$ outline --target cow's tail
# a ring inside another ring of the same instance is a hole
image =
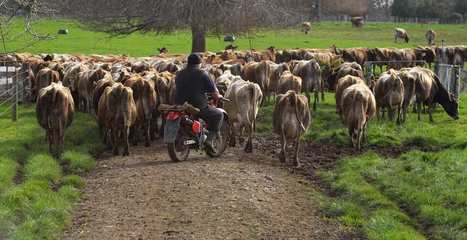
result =
[[[255,117],[257,109],[258,101],[257,103],[258,94],[257,89],[256,89],[254,84],[250,84],[250,88],[251,94],[250,94],[252,98],[251,101],[253,104],[253,111],[249,115],[249,119],[252,123],[253,132],[254,131],[256,131],[256,117]],[[260,102],[259,105],[261,102],[260,100]]]
[[[298,107],[299,101],[298,97],[296,93],[293,93],[290,97],[291,102],[294,106],[296,118],[300,126],[300,128],[304,133],[306,130],[306,129],[301,119],[301,115],[299,113]]]

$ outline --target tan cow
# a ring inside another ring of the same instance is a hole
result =
[[[404,85],[404,96],[402,109],[402,114],[401,121],[404,122],[406,121],[409,106],[415,101],[415,97],[416,77],[411,73],[410,72],[411,68],[403,68],[405,69],[401,69],[398,73],[398,76],[402,81]]]
[[[124,85],[131,88],[133,91],[133,97],[136,105],[137,115],[136,121],[134,125],[131,130],[131,134],[133,138],[133,144],[137,146],[139,135],[140,137],[140,131],[143,131],[143,135],[145,138],[145,146],[148,147],[150,146],[151,135],[150,131],[151,127],[151,122],[153,118],[153,115],[156,110],[157,104],[157,97],[156,92],[154,88],[154,84],[152,84],[138,75],[133,76],[133,77],[126,81]]]
[[[39,90],[48,86],[53,82],[57,83],[58,82],[60,81],[60,77],[58,72],[50,69],[51,68],[42,68],[38,73],[35,79],[36,83],[35,81],[34,87],[35,85],[35,90],[33,91],[33,95],[34,99],[38,96]]]
[[[51,85],[41,89],[38,94],[36,109],[36,115],[40,126],[46,130],[46,134],[49,145],[49,152],[55,156],[53,157],[59,157],[63,151],[65,134],[65,129],[69,127],[73,121],[74,111],[74,102],[69,89],[63,86],[61,82],[56,83],[52,81]]]
[[[365,84],[364,80],[362,78],[350,75],[346,75],[338,80],[338,81],[335,93],[336,107],[336,111],[340,116],[342,107],[341,105],[342,103],[341,101],[344,90],[351,86],[355,84]]]
[[[431,29],[426,32],[425,37],[428,43],[428,45],[435,45],[436,33],[434,30]]]
[[[341,105],[342,106],[341,117],[343,120],[345,125],[348,129],[349,136],[350,136],[352,141],[353,147],[357,148],[357,150],[361,150],[362,141],[365,135],[367,125],[370,119],[375,116],[376,108],[376,101],[374,96],[371,90],[364,84],[356,84],[351,86],[344,90]]]
[[[253,83],[257,83],[261,89],[262,93],[267,93],[268,91],[270,74],[271,70],[270,65],[272,62],[266,61],[263,61],[259,62],[253,62],[247,63],[244,67],[242,77],[242,79],[253,82]]]
[[[324,102],[324,85],[322,81],[321,74],[321,70],[320,66],[315,59],[307,61],[306,60],[297,62],[292,71],[294,75],[299,76],[302,80],[302,91],[304,91],[306,96],[309,101],[311,101],[310,92],[314,92],[314,96],[313,109],[316,110],[317,104],[320,100],[319,99],[319,94],[321,91],[321,97]]]
[[[395,35],[394,33],[395,39],[396,44],[398,40],[398,39],[402,39],[405,40],[406,43],[409,43],[409,36],[406,30],[401,28],[396,28],[395,31]]]
[[[290,71],[289,65],[286,63],[283,63],[279,64],[271,64],[271,73],[268,91],[269,92],[265,94],[268,99],[271,95],[275,98],[280,79],[282,75],[285,71]]]
[[[106,130],[105,132],[110,131],[113,150],[113,155],[119,155],[119,147],[123,147],[123,156],[129,156],[129,137],[130,127],[132,127],[136,121],[137,115],[136,105],[133,98],[133,93],[132,89],[124,86],[120,83],[116,83],[111,87],[106,88],[99,102],[98,116]]]
[[[311,31],[312,27],[311,22],[303,22],[301,28],[302,26],[302,33],[303,31],[306,35],[307,34]]]
[[[397,113],[397,124],[401,124],[401,117],[403,108],[404,96],[404,84],[399,77],[397,72],[391,69],[387,72],[383,73],[377,81],[375,87],[375,96],[377,104],[376,108],[378,120],[380,117],[380,112],[383,111],[382,118],[384,118],[384,109],[388,110],[389,119],[392,121],[394,120],[394,111],[398,112]]]
[[[79,109],[85,112],[91,113],[92,102],[93,92],[94,94],[94,89],[98,81],[104,78],[112,79],[111,74],[106,71],[100,68],[96,69],[97,70],[92,70],[84,71],[79,74],[79,78],[77,88],[79,99],[78,97],[79,102],[77,103]]]
[[[263,94],[258,84],[241,80],[237,80],[230,85],[226,93],[226,98],[231,100],[231,102],[225,102],[224,107],[229,116],[229,120],[231,123],[231,129],[230,133],[231,135],[230,142],[231,146],[235,146],[236,142],[236,133],[241,132],[245,129],[247,130],[248,138],[245,148],[245,152],[249,153],[253,152],[253,146],[252,139],[256,126],[256,119],[263,96]]]
[[[303,79],[298,76],[293,75],[290,71],[287,71],[283,72],[279,80],[279,83],[277,89],[277,94],[285,94],[290,90],[291,90],[297,93],[300,93],[302,89],[302,80]]]
[[[294,164],[296,167],[300,167],[300,163],[298,159],[300,144],[300,138],[308,129],[311,123],[311,114],[309,109],[308,100],[305,96],[299,94],[293,91],[289,91],[285,94],[278,95],[273,114],[273,126],[274,132],[280,136],[281,140],[281,149],[280,158],[281,162],[287,162],[286,149],[287,143],[291,142],[295,142],[295,151]]]

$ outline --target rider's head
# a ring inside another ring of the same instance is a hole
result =
[[[194,53],[188,56],[188,60],[187,65],[190,67],[195,66],[199,66],[202,62],[202,58],[197,54]]]

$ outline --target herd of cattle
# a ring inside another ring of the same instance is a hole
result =
[[[368,122],[376,113],[387,111],[390,118],[394,120],[396,112],[398,124],[405,122],[408,106],[415,102],[420,115],[422,104],[428,107],[430,118],[434,104],[439,103],[451,117],[458,118],[457,101],[446,90],[432,71],[417,65],[417,59],[431,63],[445,56],[448,62],[463,62],[467,57],[467,46],[444,48],[421,47],[414,49],[369,49],[365,48],[339,49],[333,47],[329,50],[303,49],[279,51],[272,47],[262,52],[254,51],[243,52],[230,50],[217,53],[201,53],[204,60],[202,67],[209,73],[223,95],[230,100],[224,107],[229,115],[232,128],[231,140],[235,139],[235,133],[247,132],[248,140],[244,150],[253,151],[252,138],[258,111],[265,102],[274,102],[273,131],[281,136],[282,143],[281,160],[286,160],[286,145],[290,142],[295,142],[295,164],[298,164],[299,137],[308,129],[311,123],[310,104],[317,110],[320,101],[324,99],[324,90],[335,91],[337,111],[343,122],[348,128],[354,147],[359,148]],[[131,58],[119,56],[76,56],[60,54],[36,56],[25,54],[10,55],[21,63],[23,78],[30,87],[30,99],[37,103],[37,117],[40,124],[46,130],[51,152],[57,156],[63,151],[64,131],[71,124],[75,109],[92,114],[97,119],[104,142],[112,146],[114,154],[120,154],[119,149],[123,147],[123,155],[129,155],[129,141],[136,145],[142,138],[147,146],[159,135],[164,116],[158,109],[159,104],[171,104],[174,96],[176,75],[185,65],[185,56],[162,54],[145,58]],[[373,60],[387,61],[387,69],[380,77],[365,82],[363,75],[362,63]],[[401,63],[391,63],[391,60],[407,60]]]

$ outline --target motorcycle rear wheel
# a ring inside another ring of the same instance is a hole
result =
[[[225,151],[227,147],[230,133],[230,128],[229,124],[227,120],[224,120],[221,127],[220,132],[220,137],[215,137],[213,140],[213,145],[214,149],[206,148],[206,153],[209,157],[214,158],[220,157]]]
[[[184,130],[179,130],[176,139],[174,143],[169,143],[168,146],[168,153],[172,161],[177,162],[182,162],[187,160],[190,152],[190,147],[189,145],[185,145],[184,142],[190,138],[182,131]]]

